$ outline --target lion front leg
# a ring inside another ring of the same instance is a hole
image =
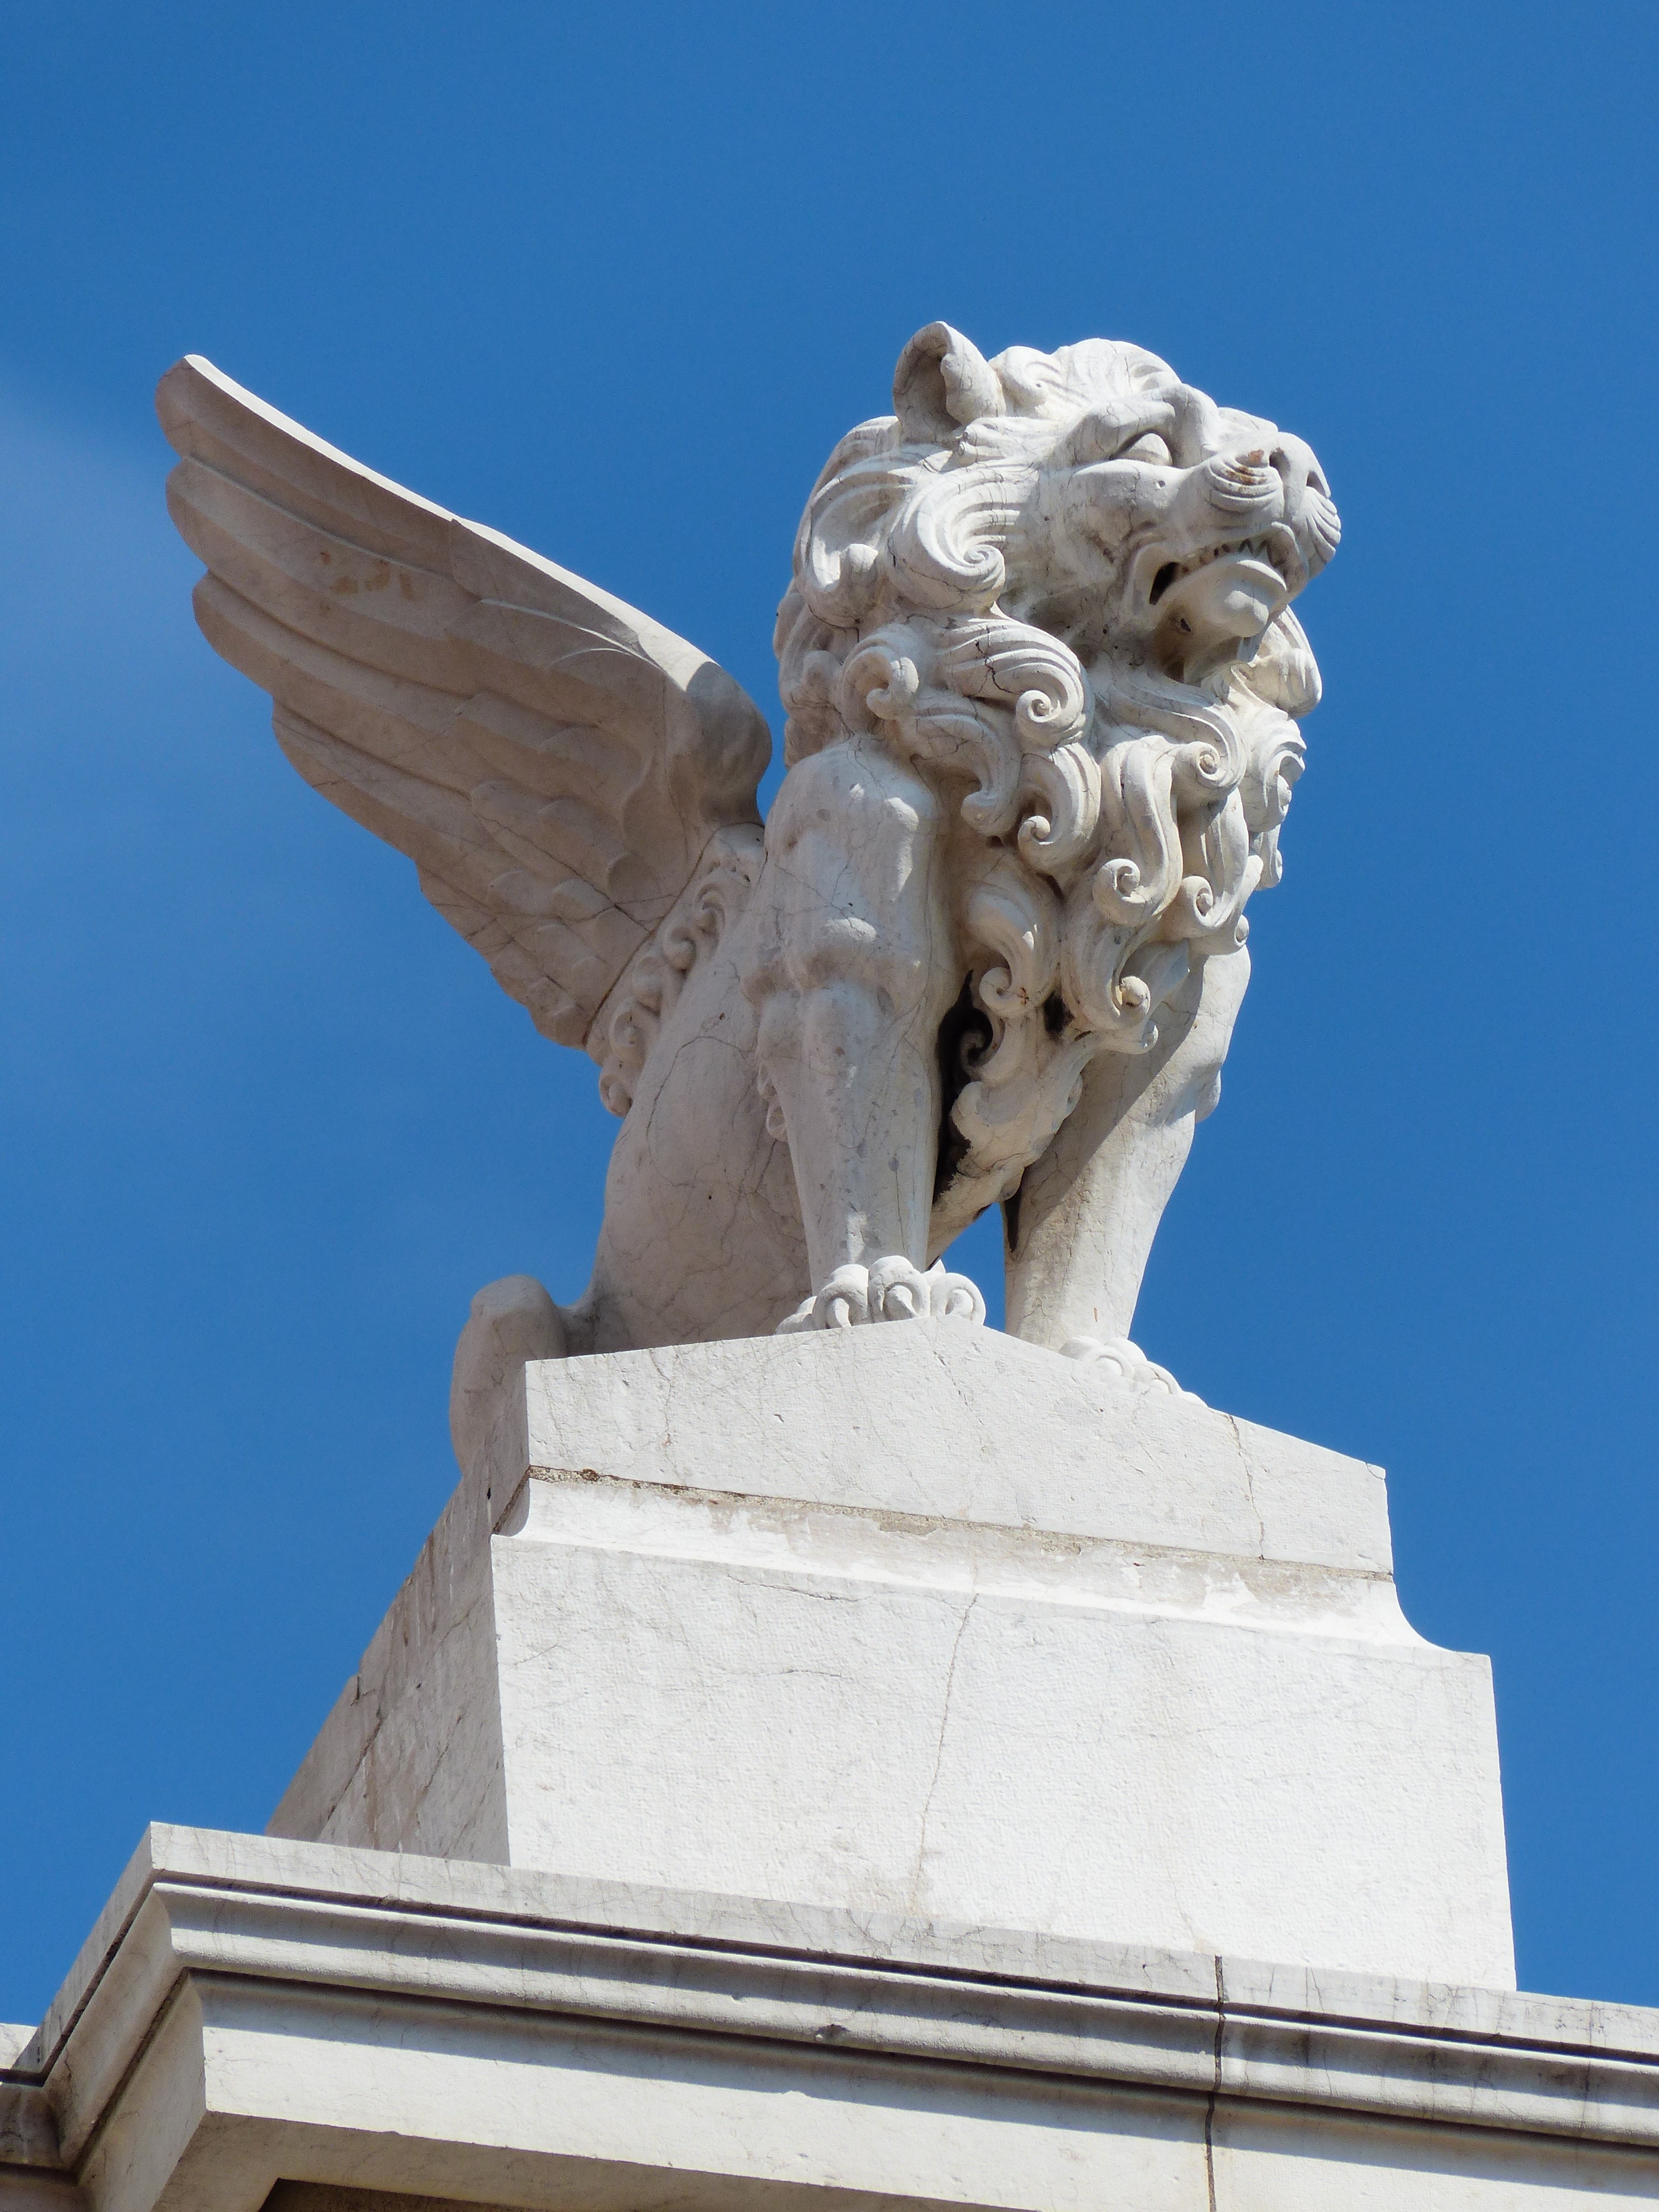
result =
[[[1061,1127],[1048,1152],[1027,1172],[1008,1213],[1007,1324],[1011,1334],[1079,1358],[1104,1359],[1130,1379],[1176,1390],[1174,1379],[1140,1354],[1127,1337],[1154,1235],[1190,1150],[1195,1126],[1218,1103],[1221,1069],[1249,974],[1249,953],[1242,951],[1207,959],[1159,1014],[1159,1042],[1144,1057],[1103,1053],[1091,1064],[1079,1105]]]
[[[766,859],[751,911],[757,951],[744,989],[758,1011],[757,1066],[773,1129],[787,1139],[808,1247],[812,1295],[780,1325],[787,1330],[950,1313],[982,1321],[984,1301],[968,1279],[926,1267],[941,1104],[937,1042],[941,1023],[959,988],[945,881],[945,826],[940,804],[927,783],[872,738],[842,739],[791,769],[769,821]]]

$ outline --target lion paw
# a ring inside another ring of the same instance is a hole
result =
[[[1127,1337],[1104,1340],[1082,1336],[1071,1339],[1061,1348],[1061,1355],[1086,1364],[1103,1366],[1118,1378],[1137,1389],[1159,1392],[1202,1404],[1197,1395],[1183,1389],[1168,1369],[1152,1361]]]
[[[982,1325],[987,1313],[983,1297],[970,1278],[945,1271],[942,1261],[924,1272],[903,1256],[890,1256],[867,1268],[854,1262],[838,1268],[823,1285],[779,1325],[777,1334],[800,1333],[817,1329],[840,1329],[868,1323],[912,1319],[960,1319]]]
[[[532,1277],[515,1274],[486,1285],[475,1297],[454,1357],[450,1404],[451,1434],[458,1462],[467,1473],[487,1439],[506,1395],[519,1385],[527,1360],[563,1358],[568,1351],[563,1316],[542,1285]]]

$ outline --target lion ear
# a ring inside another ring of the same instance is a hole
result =
[[[995,371],[971,343],[945,322],[934,322],[915,335],[902,352],[895,372],[894,404],[905,442],[947,442],[964,426],[981,418],[1006,412],[1006,400]]]

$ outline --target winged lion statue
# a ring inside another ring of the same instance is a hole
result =
[[[807,502],[776,627],[787,772],[763,827],[757,799],[771,739],[739,685],[695,647],[590,583],[372,473],[192,356],[163,378],[158,412],[179,460],[168,484],[171,514],[206,568],[194,604],[208,641],[272,696],[277,743],[316,790],[415,861],[422,889],[549,1038],[592,1055],[605,1103],[621,1117],[592,1285],[569,1309],[522,1276],[480,1292],[458,1356],[452,1414],[464,1462],[504,1372],[523,1358],[985,1312],[980,1291],[939,1255],[985,1208],[1004,1209],[1008,1329],[1150,1388],[1177,1387],[1127,1336],[1152,1237],[1218,1079],[1249,971],[1245,902],[1279,876],[1278,842],[1320,679],[1290,602],[1336,549],[1338,516],[1310,447],[1262,420],[1218,406],[1149,352],[1108,340],[989,358],[941,322],[903,348],[889,413],[860,423],[836,446]]]

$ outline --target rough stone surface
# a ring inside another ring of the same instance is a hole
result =
[[[1391,1579],[1383,1478],[1376,1469],[964,1323],[948,1322],[532,1364],[272,1821],[275,1832],[873,1913],[945,1917],[1060,1935],[1513,1985],[1497,1757],[1487,1662],[1427,1645],[1403,1620]]]
[[[456,1376],[457,1446],[465,1456],[507,1360],[921,1318],[984,1318],[982,1295],[936,1256],[988,1206],[1008,1204],[1009,1327],[1019,1336],[1175,1389],[1127,1338],[1150,1242],[1218,1079],[1248,974],[1246,902],[1279,875],[1279,838],[1320,680],[1290,602],[1336,550],[1338,518],[1313,453],[1270,422],[1218,407],[1141,348],[1093,339],[1048,356],[1017,347],[991,361],[942,323],[919,331],[896,364],[890,415],[864,421],[838,444],[808,501],[775,633],[789,767],[763,836],[757,797],[769,739],[747,696],[697,650],[576,576],[364,471],[195,358],[168,373],[157,404],[180,459],[168,495],[179,527],[207,565],[196,607],[211,643],[273,696],[278,741],[316,788],[416,861],[422,888],[550,1037],[592,1053],[620,1131],[592,1285],[568,1313],[522,1282],[495,1285],[464,1337]]]

